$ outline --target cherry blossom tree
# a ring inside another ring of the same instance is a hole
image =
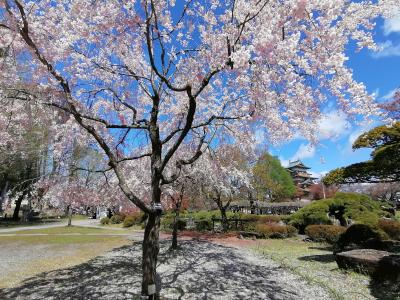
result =
[[[204,153],[194,165],[195,169],[193,171],[195,183],[201,193],[205,196],[207,200],[211,202],[217,206],[220,212],[222,226],[224,231],[228,230],[227,212],[232,201],[243,191],[246,195],[251,188],[251,171],[247,162],[252,159],[247,158],[234,147],[231,145],[226,145],[220,147],[217,151]]]
[[[143,242],[143,270],[142,295],[153,295],[156,290],[156,264],[159,247],[158,242],[162,186],[175,181],[184,165],[190,165],[200,158],[205,147],[215,147],[224,143],[234,144],[242,148],[254,142],[254,127],[264,128],[270,141],[289,138],[298,132],[314,142],[316,128],[327,99],[336,99],[338,107],[350,115],[372,115],[378,110],[363,84],[355,81],[346,63],[345,47],[351,42],[359,48],[376,49],[372,36],[375,17],[390,16],[397,6],[397,0],[367,1],[360,2],[320,0],[279,0],[183,1],[151,0],[89,1],[77,0],[55,1],[1,0],[0,4],[1,94],[54,107],[70,114],[108,159],[108,171],[114,172],[120,188],[128,199],[148,215]],[[135,159],[142,168],[141,179],[132,179],[134,173],[128,173]],[[173,160],[176,151],[183,145],[192,145],[183,159]],[[23,88],[15,90],[15,84],[27,82],[35,86],[34,90]],[[168,176],[165,170],[171,165],[175,171]],[[148,185],[142,195],[141,181]]]

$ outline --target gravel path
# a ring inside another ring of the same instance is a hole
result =
[[[161,294],[164,299],[299,299],[329,299],[329,295],[321,288],[307,283],[297,276],[280,267],[275,263],[256,254],[250,250],[233,248],[202,241],[187,241],[181,242],[181,249],[175,252],[167,251],[170,241],[163,241],[161,249],[158,270],[162,287]],[[0,299],[136,299],[140,291],[140,266],[141,246],[137,243],[132,246],[126,246],[115,250],[75,267],[44,273],[23,282],[20,287],[0,290]]]

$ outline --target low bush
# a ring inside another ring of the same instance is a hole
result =
[[[255,226],[255,232],[260,233],[263,237],[268,238],[285,238],[295,236],[297,233],[297,229],[294,227],[290,225],[265,224],[259,223]]]
[[[196,230],[199,231],[208,231],[213,230],[212,225],[212,221],[208,220],[199,220],[195,222],[196,226]]]
[[[117,215],[113,215],[110,219],[110,223],[113,224],[118,224],[122,223],[124,219],[123,216],[119,215],[115,214]]]
[[[339,226],[333,225],[308,225],[305,230],[305,234],[312,240],[318,242],[324,242],[328,243],[333,244],[338,241],[340,235],[346,231],[346,227]]]
[[[396,221],[397,220],[385,219],[380,219],[378,222],[378,228],[382,230],[392,239],[396,240],[400,240],[400,222]]]
[[[173,219],[173,217],[169,216],[164,216],[163,218],[162,216],[161,223],[161,227],[163,230],[167,230],[168,231],[172,229]]]
[[[243,222],[244,230],[245,231],[253,232],[256,231],[256,226],[259,224],[276,224],[280,222],[282,220],[280,216],[276,215],[261,215],[247,214],[243,214],[239,217],[242,219],[247,221]]]
[[[100,221],[102,225],[105,225],[110,223],[110,219],[107,217],[105,217],[100,220]]]
[[[174,217],[169,216],[167,217],[162,218],[161,223],[161,227],[165,230],[169,231],[173,229],[173,227]],[[178,219],[177,222],[178,230],[184,230],[186,229],[187,221],[183,219]]]
[[[348,228],[343,234],[341,234],[337,242],[335,243],[334,252],[339,252],[344,251],[361,248],[381,249],[382,240],[389,238],[386,233],[376,228],[369,225],[363,224],[354,224]]]
[[[281,217],[277,215],[262,215],[246,214],[242,214],[240,217],[245,220],[248,220],[253,222],[266,223],[277,223],[281,221]]]
[[[131,227],[134,225],[138,225],[145,221],[145,217],[144,213],[139,212],[128,215],[124,218],[123,223],[123,227]]]
[[[179,219],[175,222],[177,222],[177,229],[179,230],[183,230],[185,229],[187,224],[186,220],[182,219]]]

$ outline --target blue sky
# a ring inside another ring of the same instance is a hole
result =
[[[346,120],[345,114],[339,114],[332,108],[327,107],[325,113],[325,118],[321,121],[320,128],[320,143],[314,147],[309,144],[305,139],[298,138],[278,146],[269,148],[269,151],[280,158],[283,165],[287,164],[288,160],[301,159],[304,163],[310,167],[312,172],[316,175],[323,174],[332,169],[369,159],[370,149],[361,149],[354,151],[350,148],[352,143],[359,134],[379,124],[377,121],[366,126],[351,124]],[[394,92],[400,85],[400,15],[396,18],[388,20],[378,20],[375,30],[375,39],[381,47],[381,51],[377,52],[366,50],[356,53],[351,48],[346,53],[349,58],[348,66],[353,69],[355,79],[360,82],[364,83],[370,93],[375,93],[377,101],[381,102],[390,99]]]

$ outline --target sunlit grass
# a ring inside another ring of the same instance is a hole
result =
[[[60,226],[62,227],[57,227],[38,229],[21,230],[13,232],[13,234],[114,234],[125,233],[119,231],[103,229],[101,228],[84,227],[76,226]]]

